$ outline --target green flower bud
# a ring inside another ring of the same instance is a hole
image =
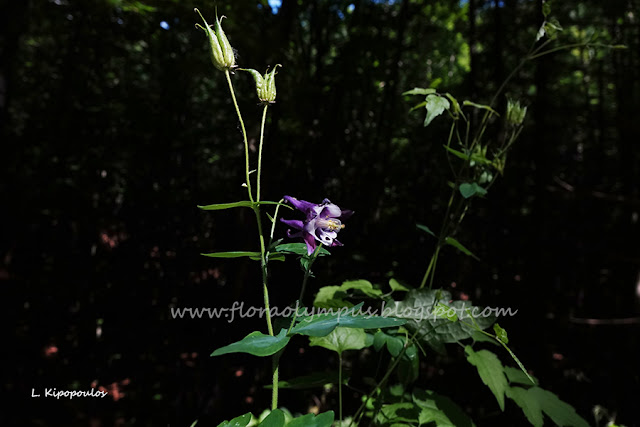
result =
[[[196,23],[196,27],[202,29],[206,32],[209,39],[211,50],[211,58],[214,66],[218,69],[222,71],[230,70],[236,67],[235,60],[235,54],[221,26],[221,22],[224,17],[218,18],[216,13],[216,22],[214,26],[215,30],[211,28],[198,9],[196,8],[195,10],[200,16],[205,24],[204,27]]]
[[[275,103],[276,95],[275,77],[277,68],[281,64],[276,64],[270,73],[268,69],[264,76],[254,69],[241,69],[239,70],[249,72],[253,76],[256,83],[256,90],[258,97],[262,103]]]
[[[508,99],[506,119],[507,123],[516,126],[520,126],[523,122],[527,112],[527,106],[521,106],[519,101],[515,101]]]

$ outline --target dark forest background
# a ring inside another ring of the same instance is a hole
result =
[[[0,11],[0,113],[2,221],[0,231],[0,282],[9,339],[3,350],[5,404],[2,426],[185,426],[200,417],[202,427],[251,410],[256,414],[269,406],[269,361],[241,355],[209,358],[211,351],[265,325],[260,319],[172,320],[169,307],[228,307],[236,300],[260,306],[259,267],[252,261],[221,261],[201,257],[198,253],[257,248],[255,224],[250,211],[202,212],[195,205],[243,200],[242,139],[223,75],[211,66],[206,37],[194,27],[196,6],[213,22],[216,3],[209,0],[22,0],[3,2]],[[475,202],[458,238],[482,259],[481,263],[446,250],[437,272],[435,285],[465,294],[478,304],[519,309],[517,316],[499,321],[510,332],[510,345],[543,386],[570,403],[592,423],[591,408],[601,404],[627,425],[639,425],[640,205],[640,5],[637,0],[569,1],[553,3],[552,13],[564,27],[560,42],[571,43],[598,32],[600,42],[627,45],[627,50],[576,48],[529,62],[510,82],[506,92],[530,106],[525,129],[507,164],[506,172],[485,198]],[[278,200],[285,194],[319,203],[324,197],[357,212],[340,236],[345,245],[317,263],[311,289],[359,277],[384,285],[390,275],[416,286],[436,243],[416,230],[416,222],[438,228],[447,201],[449,172],[442,146],[449,127],[442,117],[425,129],[423,112],[408,112],[417,101],[401,95],[413,87],[431,87],[485,104],[526,53],[543,19],[538,0],[395,0],[283,0],[276,14],[266,0],[217,1],[217,6],[240,66],[264,71],[268,65],[283,64],[277,76],[278,98],[267,126],[263,179],[264,199]],[[454,348],[449,356],[427,358],[419,384],[451,397],[467,409],[478,425],[524,425],[527,421],[512,401],[502,415],[492,395]],[[281,377],[286,379],[337,363],[324,349],[310,349],[301,338],[283,355]],[[272,305],[285,306],[297,297],[301,274],[293,259],[271,268]],[[336,393],[282,391],[281,404],[295,411],[335,409]],[[255,150],[260,114],[251,77],[238,72],[234,79]],[[112,391],[106,399],[31,399],[31,388],[86,389],[94,385]],[[378,359],[350,361],[366,375]],[[347,414],[358,406],[357,396],[346,401]],[[504,111],[506,97],[499,97],[498,110]]]

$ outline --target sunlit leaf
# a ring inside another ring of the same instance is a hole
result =
[[[286,243],[284,244],[280,244],[275,247],[274,251],[277,252],[290,253],[303,256],[308,256],[308,251],[307,247],[305,243]],[[323,256],[330,255],[329,251],[323,247],[319,247],[318,256]]]
[[[487,350],[482,350],[475,352],[470,346],[466,346],[465,351],[467,355],[467,359],[472,365],[476,366],[478,373],[484,384],[488,386],[496,398],[501,410],[504,411],[504,398],[505,392],[508,387],[507,379],[504,373],[503,365],[495,354]]]
[[[433,94],[437,91],[436,90],[432,88],[415,88],[410,90],[403,93],[403,95],[426,95]]]
[[[358,315],[354,314],[361,310],[363,302],[351,308],[333,309],[319,309],[315,311],[319,313],[323,310],[322,314],[315,314],[307,316],[298,316],[298,322],[291,331],[290,335],[298,334],[317,337],[326,336],[338,326],[354,328],[373,329],[405,325],[406,320],[394,317],[365,315],[367,314]]]
[[[399,283],[396,279],[390,277],[389,281],[389,285],[393,292],[394,291],[408,291],[411,289]]]
[[[464,183],[460,184],[459,189],[462,196],[467,199],[476,195],[482,196],[487,194],[487,190],[482,187],[474,182],[472,183]]]
[[[258,425],[261,427],[284,427],[285,423],[285,415],[283,411],[279,409],[275,409],[271,411],[271,413]]]
[[[367,336],[363,329],[357,328],[351,328],[337,327],[332,332],[325,336],[321,337],[310,337],[310,346],[319,346],[336,352],[340,354],[347,350],[358,350],[367,347]]]
[[[251,413],[248,413],[241,416],[235,418],[230,421],[225,421],[219,424],[218,427],[246,427],[251,421],[252,417]]]
[[[280,333],[275,336],[266,335],[257,331],[252,332],[240,341],[225,346],[214,351],[210,356],[218,356],[231,353],[248,353],[256,356],[263,357],[272,355],[279,351],[286,346],[290,339],[285,329],[281,329]]]
[[[560,426],[585,427],[590,426],[583,418],[578,415],[573,407],[565,402],[559,399],[557,395],[539,387],[533,387],[526,391],[528,394],[533,396],[538,401],[539,405],[544,413],[551,418],[554,423]]]
[[[426,104],[427,114],[425,118],[424,125],[425,127],[429,125],[435,117],[441,115],[444,111],[450,107],[450,102],[444,97],[432,94],[427,96],[426,100]]]

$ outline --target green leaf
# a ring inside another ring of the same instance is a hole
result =
[[[403,93],[403,95],[428,95],[433,94],[437,91],[436,90],[432,88],[415,88],[410,90]]]
[[[253,202],[249,201],[238,201],[240,202],[226,203],[217,204],[203,205],[205,206],[198,205],[197,207],[203,210],[220,210],[233,208],[240,207],[253,207]]]
[[[501,327],[500,327],[498,323],[493,324],[493,329],[495,333],[497,338],[502,342],[506,344],[509,342],[508,337],[506,330]]]
[[[281,329],[280,333],[276,336],[266,335],[257,331],[252,332],[240,341],[225,346],[214,351],[210,356],[217,356],[232,353],[247,353],[261,357],[273,355],[286,346],[290,339],[287,335],[285,329]]]
[[[460,184],[459,189],[462,196],[467,199],[476,195],[483,196],[487,194],[487,190],[482,187],[474,182],[472,183],[464,183]]]
[[[384,308],[382,314],[396,316],[407,320],[406,328],[412,333],[417,332],[419,340],[426,343],[440,353],[444,353],[444,343],[454,343],[470,337],[478,330],[471,323],[471,316],[480,329],[485,329],[494,323],[495,317],[491,315],[485,316],[480,307],[474,307],[471,301],[451,301],[451,292],[425,289],[414,289],[408,292],[404,300],[394,302]],[[447,319],[447,313],[442,311],[442,306],[450,307],[461,321],[453,322]],[[437,311],[433,310],[436,305],[440,305],[441,309]]]
[[[447,109],[450,107],[450,102],[446,98],[436,95],[432,94],[427,96],[426,101],[427,114],[424,123],[425,127],[429,125],[434,118],[440,115]]]
[[[392,278],[390,278],[389,283],[390,288],[391,286],[392,291],[409,291],[410,289],[403,285],[399,283],[396,279]]]
[[[444,243],[452,246],[459,250],[463,253],[468,256],[470,256],[479,261],[480,259],[470,251],[457,240],[455,238],[451,237],[446,237]]]
[[[285,423],[285,415],[283,411],[279,409],[275,409],[258,425],[261,427],[284,427]]]
[[[576,413],[574,407],[559,399],[558,396],[550,392],[539,387],[533,387],[526,391],[530,395],[537,400],[543,412],[551,418],[553,422],[560,426],[583,427],[589,427],[588,423]]]
[[[550,13],[551,11],[551,0],[546,0],[548,1],[544,1],[542,7],[542,12],[545,19]]]
[[[457,157],[458,157],[464,160],[469,160],[469,156],[466,154],[452,148],[447,145],[443,145],[444,148],[451,153]]]
[[[393,317],[366,315],[354,315],[362,308],[363,302],[351,308],[342,308],[338,310],[330,309],[317,309],[318,314],[314,314],[309,316],[298,316],[298,322],[291,331],[289,335],[298,334],[317,337],[326,336],[338,326],[354,328],[373,329],[396,326],[400,326],[406,323],[406,320]]]
[[[269,253],[268,256],[268,261],[285,261],[285,259],[286,259],[284,254],[275,252],[276,253]],[[250,258],[259,261],[260,261],[260,257],[255,257],[257,258],[252,257]]]
[[[506,390],[506,395],[516,403],[522,410],[529,422],[535,427],[542,427],[544,422],[544,417],[539,403],[534,396],[528,393],[528,391],[520,387],[511,387]]]
[[[294,389],[305,389],[323,387],[324,385],[332,383],[337,384],[339,381],[339,376],[337,370],[332,372],[318,372],[284,381],[279,381],[278,386],[279,388]],[[271,384],[264,387],[268,389],[272,388]]]
[[[346,350],[358,350],[367,347],[367,336],[363,329],[357,328],[351,328],[337,327],[330,333],[323,337],[310,337],[310,346],[320,346],[340,354]]]
[[[487,350],[482,350],[475,352],[470,346],[466,346],[465,351],[467,355],[467,360],[476,367],[481,378],[484,384],[488,386],[496,398],[502,411],[504,411],[504,396],[505,392],[508,387],[507,380],[504,373],[503,365],[495,354]]]
[[[286,427],[330,427],[333,423],[335,415],[333,411],[329,411],[323,413],[316,416],[313,414],[308,414],[294,419],[287,424],[286,423]]]
[[[347,281],[339,286],[326,286],[321,288],[316,296],[313,304],[315,307],[328,308],[351,307],[352,304],[342,299],[349,295],[349,291],[357,291],[354,293],[376,299],[381,297],[383,291],[373,288],[373,286],[368,280],[355,280],[353,281]]]
[[[302,243],[287,243],[285,244],[280,244],[275,247],[275,252],[279,252],[290,253],[303,256],[308,256],[308,250],[306,244]],[[321,247],[318,253],[318,256],[323,256],[330,255],[330,252],[323,247]]]
[[[437,237],[434,232],[427,227],[427,226],[420,224],[416,224],[416,226],[418,229],[427,233],[434,237]]]
[[[382,330],[378,331],[374,334],[374,340],[373,345],[377,352],[386,344],[387,348],[389,352],[393,357],[397,357],[401,352],[404,345],[404,339],[400,337],[391,335]]]
[[[476,425],[473,422],[459,406],[446,396],[440,395],[432,391],[415,388],[412,394],[412,399],[415,404],[422,409],[419,418],[420,423],[426,423],[433,422],[438,426],[472,427]]]
[[[400,361],[397,368],[397,374],[398,378],[402,384],[409,384],[417,380],[419,376],[419,354],[416,346],[412,344],[407,348]]]
[[[418,421],[419,413],[419,409],[413,403],[406,402],[402,403],[397,403],[385,405],[382,408],[377,418],[377,422],[383,425],[394,425],[393,423],[399,423],[395,425],[405,425],[408,423],[415,423]]]
[[[246,427],[251,421],[252,417],[251,413],[248,413],[241,416],[235,418],[230,421],[225,421],[219,424],[218,427]]]
[[[447,97],[453,106],[454,113],[457,114],[462,113],[458,102],[456,98],[454,98],[451,94],[447,93],[445,93],[446,99]]]
[[[207,257],[218,258],[230,258],[249,257],[253,259],[260,259],[261,254],[258,252],[236,251],[232,251],[228,252],[204,253],[200,254]]]
[[[475,331],[472,335],[472,339],[476,342],[487,342],[497,346],[499,346],[499,344],[496,339],[492,336],[489,336],[479,331]]]
[[[509,366],[505,366],[504,371],[508,379],[511,384],[517,383],[531,386],[534,385],[539,385],[535,377],[531,377],[526,374],[520,369],[514,368]]]
[[[191,427],[195,427],[197,425],[198,421],[199,420],[194,421],[190,426]]]
[[[471,106],[478,109],[482,109],[486,110],[495,115],[500,116],[500,114],[488,105],[479,104],[466,100],[463,102],[463,106]]]

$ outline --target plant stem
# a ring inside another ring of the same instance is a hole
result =
[[[225,74],[229,87],[229,88],[234,105],[241,127],[243,137],[245,154],[245,176],[249,199],[252,203],[254,201],[251,189],[251,186],[249,176],[250,169],[249,166],[249,154],[247,134],[244,123],[235,95],[234,89],[231,80],[229,71],[225,69]]]
[[[272,377],[272,406],[271,404],[272,410],[277,409],[278,405],[278,394],[279,372],[279,360],[281,355],[284,349],[275,354],[272,359],[273,376]]]
[[[340,425],[342,425],[343,416],[342,395],[342,353],[340,352],[338,353],[339,357],[339,382],[338,386],[339,398],[339,413]]]
[[[321,244],[318,244],[318,245],[313,253],[311,257],[311,259],[305,272],[301,288],[299,299],[298,299],[300,304],[302,304],[302,300],[306,289],[306,286],[308,279],[311,275],[311,268],[316,259],[321,248]]]
[[[260,201],[261,187],[261,173],[262,157],[262,153],[264,137],[264,130],[267,114],[269,104],[265,103],[262,117],[260,135],[259,147],[258,156],[257,177],[256,192],[256,201]]]
[[[262,144],[264,139],[264,126],[267,111],[266,106],[263,114],[260,138],[259,157],[256,200],[254,200],[251,188],[250,177],[250,168],[248,142],[247,133],[237,101],[234,90],[229,71],[225,69],[225,74],[233,102],[241,127],[243,137],[245,156],[245,176],[248,195],[251,202],[259,201],[260,193],[260,181]],[[268,284],[268,277],[266,253],[265,242],[262,226],[260,211],[260,206],[254,203],[253,208],[256,218],[260,244],[260,256],[263,288],[263,294],[267,325],[269,335],[274,336],[274,332],[272,324],[269,299]],[[278,394],[278,383],[279,371],[278,364],[280,355],[273,356],[272,401],[272,409],[277,408]]]

